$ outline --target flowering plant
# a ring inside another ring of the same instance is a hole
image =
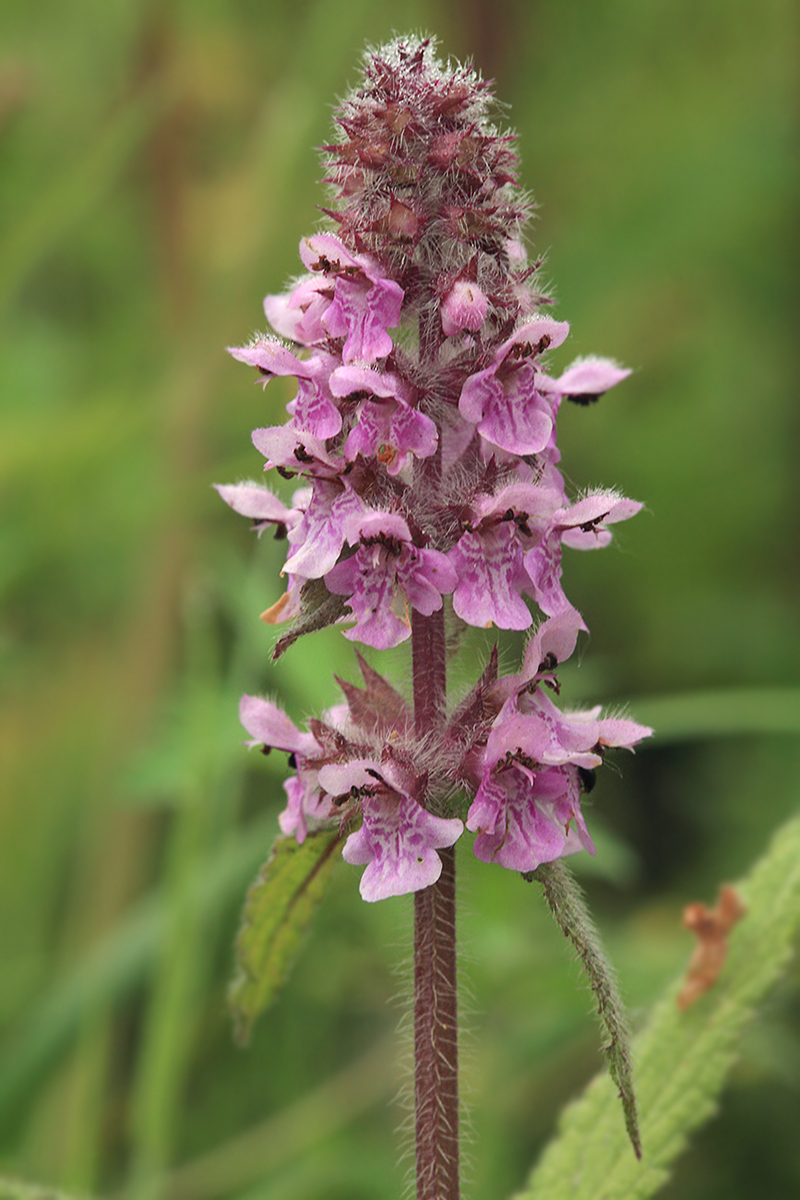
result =
[[[289,375],[299,382],[286,425],[254,430],[253,441],[269,468],[299,483],[288,504],[259,483],[219,486],[220,495],[260,533],[269,526],[287,537],[286,592],[263,615],[266,622],[293,622],[274,648],[278,658],[298,637],[337,622],[347,626],[345,637],[382,651],[411,640],[412,696],[408,698],[359,655],[363,686],[340,681],[345,701],[301,731],[271,702],[251,695],[242,699],[241,719],[254,744],[285,751],[293,768],[280,829],[299,846],[329,832],[348,863],[362,867],[361,894],[368,901],[415,893],[415,1010],[418,1197],[458,1195],[454,845],[468,829],[478,859],[540,879],[556,915],[579,902],[563,875],[546,866],[581,850],[595,851],[580,805],[608,749],[633,747],[652,731],[628,719],[558,709],[558,667],[573,653],[584,622],[562,588],[562,552],[607,546],[613,525],[634,515],[641,505],[605,489],[570,498],[560,469],[555,427],[562,400],[588,405],[630,373],[609,359],[583,358],[556,377],[547,372],[546,353],[567,339],[569,325],[550,316],[521,239],[530,206],[518,187],[513,139],[493,124],[491,92],[471,69],[442,67],[428,42],[405,37],[366,57],[363,83],[337,110],[337,140],[324,148],[330,229],[303,239],[299,252],[305,271],[285,295],[267,297],[263,307],[274,332],[230,352],[264,379]],[[535,624],[530,600],[541,614],[518,673],[501,675],[496,650],[466,696],[454,707],[448,702],[446,622],[523,631]],[[625,1041],[616,996],[606,971],[588,968],[617,1049]],[[615,1061],[631,1136],[638,1147],[628,1069],[623,1051]],[[586,923],[567,921],[576,944],[590,937]]]

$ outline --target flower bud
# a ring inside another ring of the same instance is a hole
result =
[[[444,298],[441,307],[442,328],[446,336],[453,336],[464,330],[475,332],[479,330],[486,316],[488,305],[487,297],[475,283],[461,279],[456,282]]]

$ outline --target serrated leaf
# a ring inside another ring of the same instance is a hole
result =
[[[643,1148],[642,1162],[635,1161],[618,1118],[615,1088],[607,1074],[593,1079],[583,1096],[566,1110],[558,1133],[516,1200],[627,1200],[646,1200],[668,1179],[670,1166],[685,1146],[689,1134],[711,1116],[731,1065],[736,1058],[742,1031],[787,962],[800,924],[800,820],[796,818],[779,831],[767,853],[737,888],[748,913],[730,934],[729,953],[718,982],[686,1012],[679,1011],[675,1000],[684,980],[676,980],[653,1011],[649,1025],[633,1044]]]
[[[314,912],[324,897],[336,859],[335,852],[343,839],[338,830],[321,830],[309,834],[300,846],[293,837],[282,837],[275,842],[270,856],[248,893],[236,945],[238,970],[229,992],[229,1003],[234,1016],[236,1040],[246,1044],[255,1020],[277,996],[287,981]]]

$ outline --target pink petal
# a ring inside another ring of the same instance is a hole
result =
[[[316,740],[311,733],[300,731],[281,709],[270,702],[259,697],[245,694],[240,700],[239,715],[242,724],[254,740],[253,745],[261,744],[292,753],[313,754],[319,750]]]
[[[459,579],[453,595],[453,606],[457,615],[472,626],[487,627],[492,624],[504,629],[524,629],[530,626],[532,619],[530,611],[518,593],[522,561],[522,555],[514,527],[509,521],[479,533],[468,531],[447,555]]]
[[[359,886],[364,901],[373,901],[417,891],[434,883],[441,873],[441,860],[436,850],[453,845],[464,829],[460,819],[446,819],[433,816],[411,798],[394,793],[365,798],[363,826],[350,836],[343,849],[343,859],[354,865],[367,865]]]
[[[554,383],[556,388],[564,395],[579,397],[596,398],[620,382],[631,374],[630,369],[622,368],[612,360],[591,356],[576,360]]]

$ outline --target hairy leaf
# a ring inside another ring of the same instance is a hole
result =
[[[742,1031],[789,958],[794,937],[800,927],[800,817],[780,829],[767,853],[736,889],[748,912],[731,932],[728,955],[717,983],[687,1011],[681,1011],[675,1002],[684,982],[677,979],[654,1009],[648,1027],[633,1043],[644,1157],[638,1163],[631,1154],[617,1116],[613,1082],[606,1075],[595,1078],[580,1099],[565,1111],[557,1138],[551,1143],[517,1200],[597,1200],[646,1200],[667,1180],[671,1164],[685,1146],[689,1134],[713,1114],[717,1098],[737,1053]]]
[[[602,1050],[608,1064],[610,1075],[617,1086],[627,1132],[636,1157],[641,1158],[642,1152],[631,1064],[630,1038],[625,1007],[617,985],[615,973],[607,958],[580,888],[562,859],[541,865],[528,877],[542,883],[546,901],[561,931],[572,943],[586,973],[597,1003],[597,1010],[605,1039]]]
[[[335,852],[341,842],[339,830],[310,832],[301,846],[293,837],[280,837],[274,845],[270,857],[248,892],[237,942],[238,972],[230,988],[229,1001],[234,1016],[236,1040],[246,1044],[255,1020],[275,998],[286,983],[313,914],[323,898],[336,860]]]
[[[286,633],[279,638],[272,652],[272,659],[276,661],[302,636],[326,628],[343,617],[346,612],[346,601],[344,597],[328,593],[322,580],[309,580],[303,585],[301,593],[301,610]]]

